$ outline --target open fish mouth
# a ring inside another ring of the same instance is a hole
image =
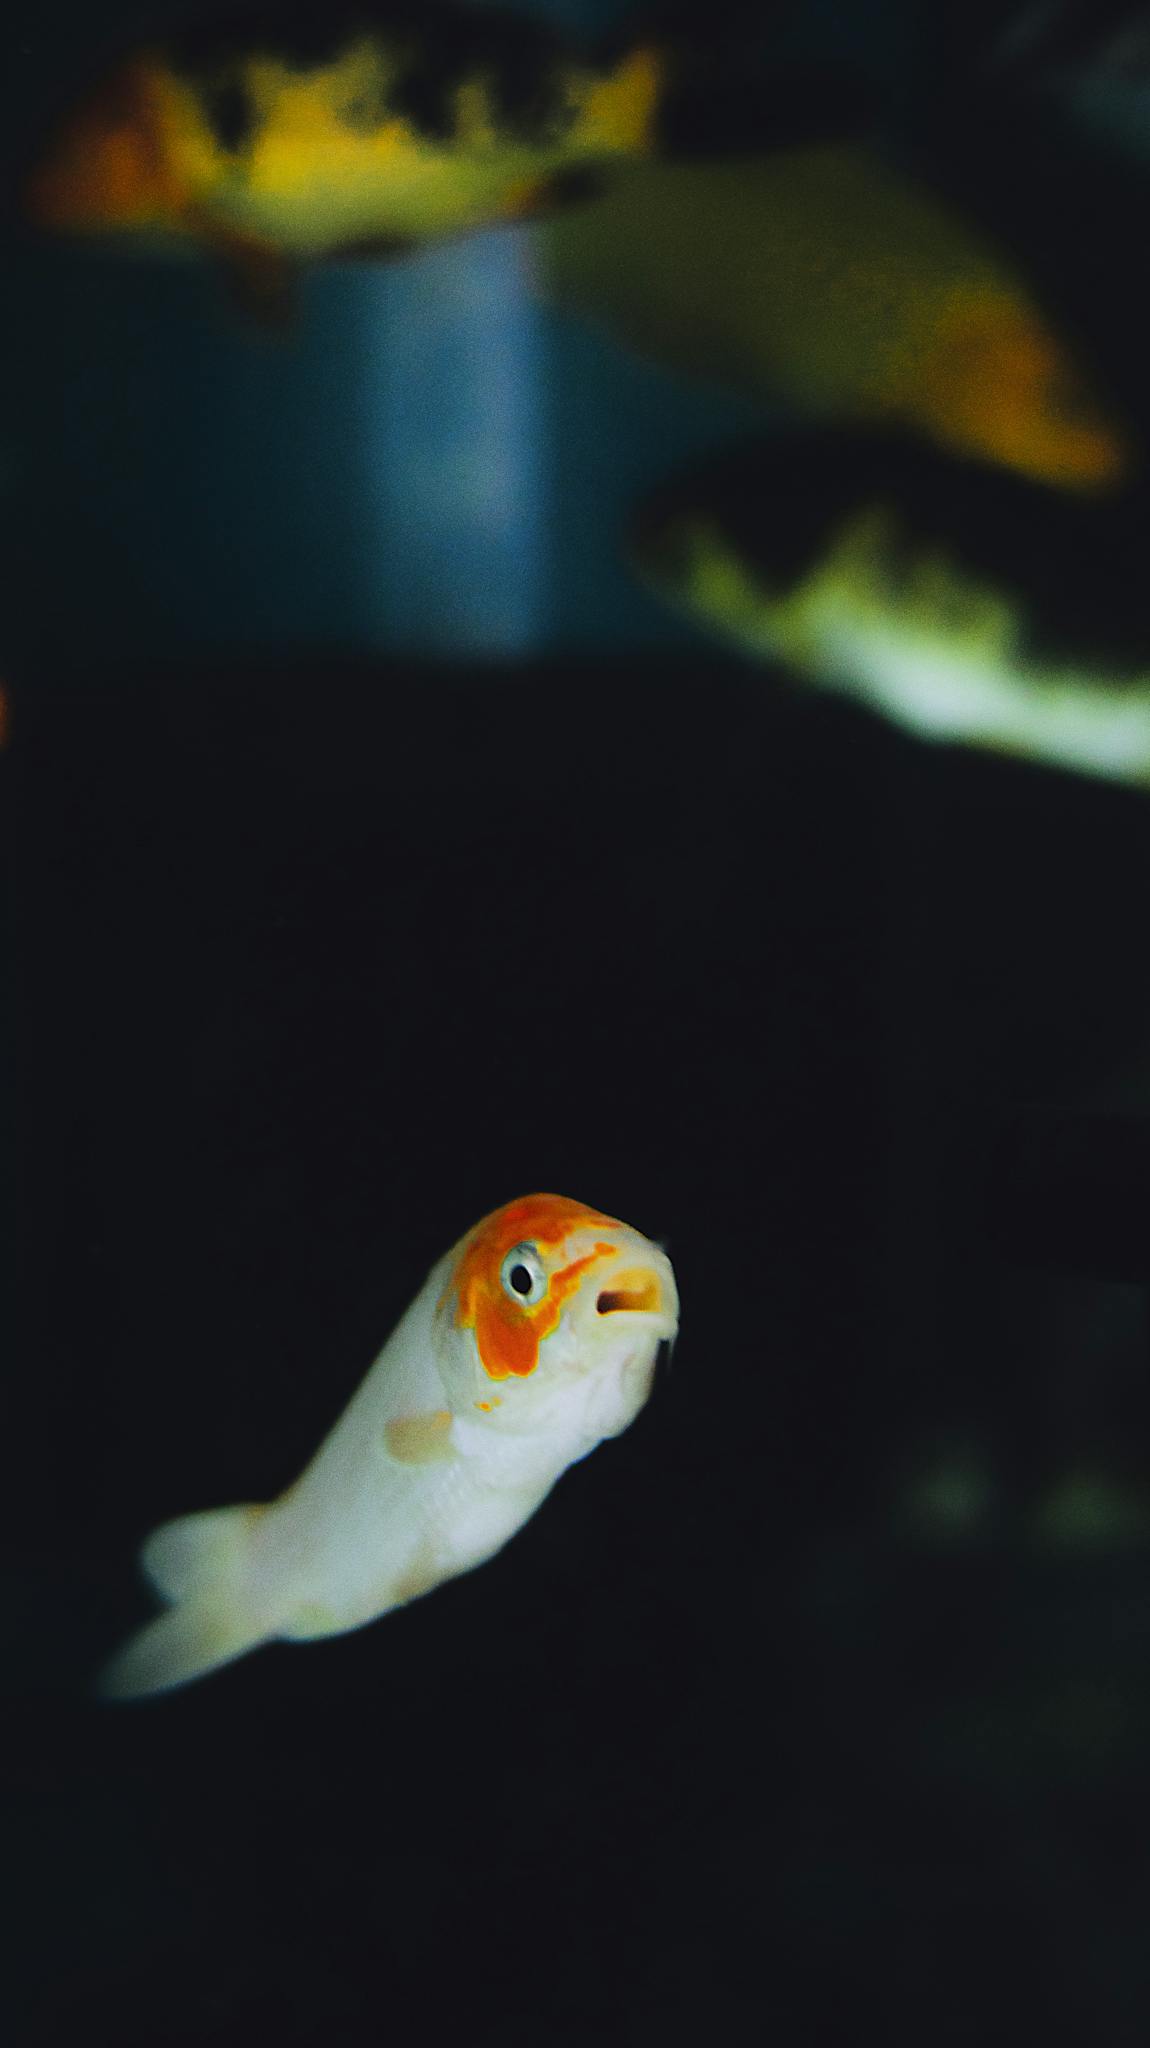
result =
[[[596,1303],[597,1313],[602,1316],[621,1312],[659,1314],[663,1312],[663,1291],[658,1275],[650,1269],[628,1269],[614,1276],[610,1285],[600,1290]]]

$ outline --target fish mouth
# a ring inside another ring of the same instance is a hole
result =
[[[611,1284],[599,1290],[596,1303],[597,1313],[601,1316],[625,1312],[657,1315],[663,1313],[663,1289],[658,1275],[652,1269],[627,1269],[613,1276]]]

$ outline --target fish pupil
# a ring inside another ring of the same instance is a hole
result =
[[[517,1293],[524,1296],[528,1295],[532,1291],[533,1279],[529,1270],[524,1264],[518,1264],[512,1268],[508,1277],[512,1289]]]

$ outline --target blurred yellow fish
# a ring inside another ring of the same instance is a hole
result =
[[[671,1265],[661,1249],[620,1221],[566,1198],[538,1194],[511,1203],[482,1220],[436,1266],[304,1474],[268,1506],[239,1506],[185,1516],[154,1531],[142,1550],[143,1567],[170,1609],[132,1639],[104,1676],[103,1689],[110,1697],[134,1697],[184,1684],[272,1639],[306,1640],[354,1630],[491,1558],[535,1512],[567,1466],[628,1426],[649,1397],[658,1346],[677,1332],[678,1300]]]
[[[1150,618],[1144,600],[1150,521],[1144,503],[1067,498],[987,468],[883,437],[830,433],[765,442],[717,459],[654,493],[636,517],[631,558],[650,585],[693,618],[752,656],[858,701],[923,738],[963,741],[1142,786],[1150,782]]]
[[[1069,352],[1008,266],[957,213],[898,175],[863,144],[847,143],[789,151],[756,163],[639,167],[580,213],[548,222],[541,232],[540,285],[557,302],[603,320],[657,360],[762,397],[783,397],[800,411],[823,418],[906,427],[962,454],[975,455],[1063,488],[1089,490],[1113,486],[1127,465],[1122,430],[1104,412]]]
[[[513,13],[435,0],[338,0],[328,7],[241,10],[133,54],[58,124],[25,187],[22,211],[35,226],[57,231],[173,238],[210,247],[223,259],[255,310],[276,311],[292,263],[322,257],[390,255],[492,223],[529,217],[580,196],[611,166],[662,152],[727,146],[721,129],[712,146],[693,100],[689,54],[649,38],[600,56],[581,56],[548,26]],[[781,99],[753,124],[759,148],[794,124],[794,111]],[[815,127],[836,123],[834,90],[810,106]],[[714,103],[723,110],[730,100],[720,85]]]

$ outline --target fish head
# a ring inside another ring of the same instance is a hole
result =
[[[649,1396],[659,1344],[674,1337],[678,1326],[678,1294],[667,1253],[638,1231],[612,1217],[563,1197],[538,1193],[512,1202],[480,1222],[449,1257],[439,1312],[442,1334],[439,1364],[456,1413],[484,1419],[495,1430],[512,1434],[558,1431],[597,1441],[625,1429]]]
[[[176,191],[166,136],[163,84],[158,69],[142,60],[126,63],[104,81],[60,129],[25,185],[24,206],[32,225],[55,232],[86,234],[172,228],[178,224],[184,194]]]

